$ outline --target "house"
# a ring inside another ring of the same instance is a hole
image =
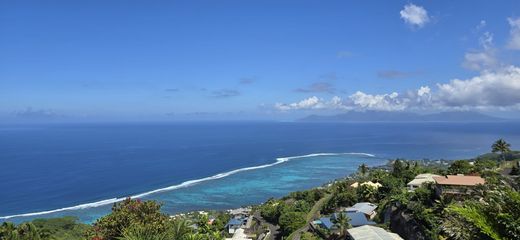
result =
[[[244,224],[244,219],[238,218],[233,218],[229,220],[225,227],[228,229],[228,233],[233,234],[239,229],[241,229]]]
[[[368,225],[375,225],[376,223],[372,221],[369,221],[364,213],[360,212],[344,212],[344,213],[350,220],[349,222],[351,226],[355,227],[359,226]],[[333,221],[336,221],[339,216],[340,213],[335,213],[331,216],[331,220]]]
[[[227,212],[235,218],[247,218],[249,215],[251,211],[251,208],[249,207],[245,208],[240,208],[228,210]]]
[[[418,188],[422,186],[425,183],[430,183],[428,182],[435,183],[435,181],[433,177],[441,177],[438,175],[426,173],[425,174],[421,174],[417,175],[414,179],[407,184],[407,187],[409,191],[413,191]]]
[[[331,222],[330,218],[326,217],[323,217],[313,222],[313,224],[329,230],[331,230],[335,229],[335,224]]]
[[[371,181],[366,181],[368,182],[364,182],[360,184],[359,182],[355,182],[349,186],[353,187],[351,188],[358,188],[360,186],[367,185],[375,189],[377,189],[382,186],[382,184],[375,182],[377,183],[375,183]]]
[[[349,239],[354,240],[403,240],[398,234],[392,233],[385,230],[379,227],[378,227],[366,225],[365,226],[357,227],[346,230],[348,231]]]
[[[360,202],[362,203],[357,203],[351,207],[347,208],[344,209],[345,212],[361,212],[365,214],[367,219],[372,219],[376,214],[377,205],[367,202]]]
[[[433,177],[436,183],[436,192],[438,195],[449,194],[456,195],[467,194],[471,193],[473,187],[484,184],[486,180],[478,176],[467,176],[460,174],[456,175],[449,175],[445,176]]]
[[[244,229],[237,229],[233,235],[232,238],[226,238],[226,240],[252,240],[251,238],[247,238],[249,237],[245,234]]]

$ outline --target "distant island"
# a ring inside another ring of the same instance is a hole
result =
[[[444,112],[429,114],[421,114],[409,112],[370,111],[352,111],[350,112],[334,115],[310,115],[300,119],[297,121],[306,122],[480,122],[503,121],[507,119],[505,119],[491,116],[476,112],[466,111]]]

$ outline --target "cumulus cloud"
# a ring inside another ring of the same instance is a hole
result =
[[[211,96],[215,98],[224,98],[235,97],[240,95],[240,92],[236,90],[230,89],[222,89],[220,90],[216,90],[211,92]]]
[[[405,5],[403,9],[400,11],[400,15],[403,20],[408,24],[413,27],[415,27],[422,28],[425,24],[429,22],[430,20],[428,13],[422,6],[418,6],[410,3],[410,4]]]
[[[388,94],[375,94],[377,95],[368,94],[358,91],[349,97],[354,107],[365,110],[390,111],[400,111],[406,109],[409,99],[399,97],[399,94],[395,92]]]
[[[464,80],[455,79],[445,84],[438,84],[438,88],[437,97],[439,102],[446,106],[482,107],[511,107],[520,104],[520,68],[512,66],[496,71],[485,71],[479,76]]]
[[[508,110],[506,109],[515,110],[520,109],[520,67],[510,66],[496,70],[489,70],[481,72],[480,75],[467,79],[453,79],[447,83],[437,84],[434,89],[427,86],[422,86],[418,89],[401,93],[394,92],[385,94],[371,94],[358,91],[344,99],[336,96],[329,100],[322,99],[314,96],[298,102],[285,104],[281,103],[275,104],[275,108],[283,111],[294,110],[317,109],[340,110],[352,110],[361,111],[365,110],[386,111],[420,111],[424,110],[431,111],[462,110],[490,110],[495,109]]]
[[[511,28],[510,31],[510,38],[508,42],[507,47],[511,49],[520,50],[520,17],[519,17],[515,19],[513,18],[508,18],[508,22],[509,22]]]
[[[286,104],[284,103],[276,103],[275,108],[282,111],[297,110],[322,109],[347,109],[347,106],[343,102],[342,98],[335,96],[328,101],[317,97],[313,96],[306,99],[304,99],[298,102]]]

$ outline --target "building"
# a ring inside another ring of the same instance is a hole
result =
[[[371,219],[375,217],[376,213],[377,205],[367,202],[362,202],[360,203],[356,203],[354,206],[344,209],[344,212],[361,212],[365,214],[367,219]]]
[[[233,235],[232,238],[226,238],[226,240],[253,240],[247,236],[244,231],[244,229],[237,229]]]
[[[414,179],[407,184],[407,187],[409,191],[413,191],[418,188],[422,186],[425,183],[435,183],[435,181],[433,177],[441,177],[438,175],[426,173],[425,174],[421,174],[417,175]]]
[[[313,224],[326,229],[331,230],[335,229],[335,224],[333,223],[332,222],[330,218],[326,217],[323,217],[313,222]]]
[[[229,220],[225,227],[227,228],[229,233],[232,234],[233,234],[239,229],[241,229],[244,224],[244,219],[238,218],[233,218]]]
[[[375,225],[376,223],[367,219],[366,215],[364,213],[360,212],[344,212],[344,213],[350,220],[349,222],[351,226],[356,227],[366,225]],[[336,221],[340,213],[334,213],[331,217],[331,219],[332,221]]]
[[[378,227],[365,225],[366,226],[357,227],[350,229],[346,230],[348,231],[349,239],[354,240],[402,240],[402,238],[397,234],[389,232],[383,229]]]
[[[371,181],[366,181],[368,182],[364,182],[360,184],[359,182],[355,182],[349,186],[353,187],[351,188],[358,188],[360,186],[367,185],[375,189],[377,189],[382,186],[382,184],[375,182],[377,183],[375,183]]]
[[[456,175],[449,175],[445,176],[433,177],[436,183],[436,193],[439,195],[449,194],[454,195],[468,194],[472,192],[472,190],[475,186],[485,184],[485,180],[479,176],[467,176],[460,174]]]

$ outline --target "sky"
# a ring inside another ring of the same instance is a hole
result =
[[[425,113],[447,111],[477,111],[504,117],[520,117],[520,1],[512,1],[226,1],[21,1],[0,0],[0,122],[60,120],[69,121],[222,120],[289,120],[310,114],[332,114],[353,111],[392,111]]]

